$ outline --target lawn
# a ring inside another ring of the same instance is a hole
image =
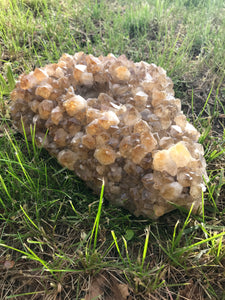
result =
[[[135,0],[82,0],[0,0],[0,299],[69,299],[122,299],[170,299],[225,299],[225,179],[224,175],[225,153],[225,6],[224,0]],[[163,67],[173,82],[176,96],[181,99],[183,110],[188,119],[201,133],[199,141],[204,147],[209,180],[206,184],[207,189],[202,198],[203,208],[201,215],[194,215],[181,209],[168,213],[155,221],[140,217],[135,217],[125,210],[112,206],[104,197],[104,185],[101,194],[96,196],[74,173],[62,167],[43,149],[38,148],[33,140],[28,142],[26,135],[19,134],[10,119],[10,95],[20,74],[49,63],[57,62],[63,53],[73,54],[80,51],[98,56],[112,53],[116,56],[124,54],[135,63],[142,60]]]

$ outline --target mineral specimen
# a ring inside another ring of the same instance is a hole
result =
[[[187,120],[181,109],[181,101],[174,96],[173,83],[162,68],[142,61],[137,63],[130,61],[123,55],[118,58],[111,54],[105,57],[96,57],[79,52],[72,56],[65,53],[57,63],[47,65],[42,68],[37,68],[28,75],[22,74],[11,96],[12,101],[11,114],[17,128],[22,132],[24,127],[28,138],[31,134],[31,128],[35,130],[35,137],[37,145],[45,148],[58,159],[60,164],[72,170],[90,186],[96,193],[100,192],[103,177],[105,182],[105,197],[114,204],[126,208],[137,216],[141,215],[153,218],[157,218],[181,205],[189,210],[193,203],[193,211],[197,212],[201,207],[202,192],[204,188],[203,177],[207,178],[203,147],[197,143],[200,134]]]

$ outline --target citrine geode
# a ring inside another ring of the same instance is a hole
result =
[[[30,134],[30,128],[35,126],[35,138],[37,145],[46,149],[57,158],[60,164],[72,170],[90,186],[96,193],[100,192],[103,177],[105,182],[105,197],[114,204],[125,208],[137,216],[142,215],[152,218],[156,218],[180,206],[190,209],[193,203],[193,212],[201,208],[204,185],[203,177],[207,178],[203,147],[197,142],[200,134],[187,120],[181,109],[181,101],[174,96],[173,83],[162,68],[142,61],[137,63],[130,61],[123,55],[117,58],[113,55],[96,57],[79,52],[74,55],[63,54],[58,63],[46,65],[42,68],[37,68],[31,73],[21,75],[11,95],[11,113],[15,126],[23,133],[21,121],[29,138]]]

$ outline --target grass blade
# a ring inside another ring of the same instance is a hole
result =
[[[103,201],[104,187],[104,178],[103,180],[101,190],[99,204],[97,213],[90,237],[89,248],[90,249],[93,237],[94,235],[94,242],[93,249],[91,250],[95,251],[97,243],[97,239],[99,227],[99,223],[101,214],[102,205]]]
[[[146,235],[144,247],[142,257],[141,269],[143,269],[144,264],[146,257],[148,247],[149,239],[150,228],[149,226],[146,230]]]

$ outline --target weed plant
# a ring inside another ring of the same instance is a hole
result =
[[[116,0],[112,1],[96,0],[0,0],[0,299],[91,299],[90,292],[94,285],[93,279],[103,275],[110,279],[101,290],[103,299],[116,299],[115,281],[130,293],[130,299],[225,299],[225,181],[224,177],[225,127],[225,61],[224,57],[225,41],[225,5],[223,0],[145,0]],[[59,166],[54,158],[50,157],[44,149],[37,148],[34,141],[35,129],[29,142],[25,134],[18,134],[10,119],[9,108],[9,95],[20,73],[30,71],[36,67],[57,61],[64,52],[72,54],[78,51],[100,55],[106,55],[110,52],[118,56],[123,53],[134,61],[142,60],[159,65],[165,69],[173,81],[176,95],[182,100],[183,110],[189,119],[201,133],[199,141],[204,146],[209,180],[206,184],[207,190],[202,196],[203,212],[198,216],[179,208],[155,221],[134,217],[124,210],[111,206],[104,198],[104,181],[98,198],[73,173]],[[123,293],[120,299],[126,299]]]

